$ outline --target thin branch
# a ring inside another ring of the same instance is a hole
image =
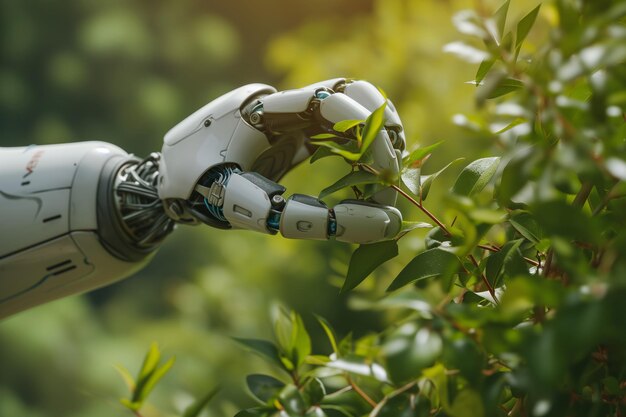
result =
[[[474,256],[470,254],[468,256],[472,263],[478,270],[480,274],[482,280],[486,286],[488,290],[488,291],[494,300],[495,304],[499,304],[499,302],[496,296],[495,290],[489,282],[485,275],[480,270],[479,264]]]
[[[495,253],[496,252],[498,252],[502,249],[496,246],[478,245],[477,246],[477,247],[487,251]],[[528,263],[536,267],[540,267],[540,263],[534,260],[524,256],[523,259]]]
[[[377,403],[373,400],[354,382],[350,376],[346,374],[346,379],[349,384],[355,392],[369,404],[373,408],[377,407]]]
[[[447,236],[451,236],[451,234],[444,224],[421,203],[416,200],[398,186],[394,184],[391,184],[390,187],[395,190],[399,193],[410,202],[417,207],[432,220],[436,223]],[[375,175],[380,176],[380,173],[375,169],[366,164],[359,164],[364,168]]]

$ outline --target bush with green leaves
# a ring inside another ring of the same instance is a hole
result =
[[[435,416],[472,417],[505,416],[626,416],[626,90],[626,2],[558,0],[533,9],[519,20],[508,17],[509,0],[490,16],[467,10],[454,16],[454,23],[466,39],[448,45],[445,49],[479,65],[472,83],[476,88],[477,114],[456,116],[453,120],[479,138],[492,140],[491,155],[465,164],[452,184],[444,185],[439,175],[457,160],[434,172],[424,168],[439,143],[406,153],[400,178],[371,168],[367,147],[384,124],[382,107],[365,120],[337,123],[334,133],[314,139],[320,147],[312,162],[334,154],[347,160],[353,170],[321,193],[323,197],[350,186],[358,198],[367,198],[382,187],[392,187],[424,219],[405,223],[402,233],[395,240],[357,247],[352,255],[342,291],[353,290],[382,264],[408,259],[396,277],[390,277],[386,295],[373,293],[359,299],[359,308],[370,310],[388,324],[382,331],[355,337],[351,333],[339,337],[322,317],[317,320],[329,340],[327,354],[313,354],[311,338],[299,314],[279,308],[274,316],[275,340],[236,339],[243,345],[262,356],[277,369],[275,376],[254,374],[247,377],[247,386],[259,405],[240,412],[236,417]],[[444,212],[432,213],[425,203],[432,187],[447,187]],[[402,237],[428,229],[420,249],[405,246]],[[537,29],[536,48],[526,48],[525,39]]]

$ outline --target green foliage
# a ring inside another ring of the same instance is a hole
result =
[[[479,65],[475,75],[477,114],[457,119],[474,134],[493,143],[492,156],[475,159],[462,168],[443,199],[445,208],[436,214],[423,203],[441,172],[423,176],[422,168],[440,143],[404,154],[401,178],[406,190],[400,195],[435,227],[424,237],[424,249],[402,237],[414,232],[409,223],[397,240],[358,247],[352,256],[342,291],[354,289],[384,262],[386,275],[398,269],[395,279],[384,279],[391,293],[381,296],[378,287],[353,294],[354,306],[387,319],[382,331],[340,341],[326,320],[319,319],[333,350],[329,355],[309,355],[277,394],[270,408],[257,408],[254,415],[273,416],[330,415],[355,416],[555,416],[622,415],[626,405],[626,333],[624,327],[626,284],[626,224],[622,218],[626,208],[625,69],[626,9],[622,3],[557,1],[532,8],[515,21],[510,14],[511,2],[507,1],[489,17],[473,12],[460,12],[454,19],[456,27],[471,39],[445,49]],[[378,182],[402,190],[356,156],[349,160],[357,170],[324,191],[324,196],[347,186]],[[308,400],[305,387],[313,378],[321,384],[316,403]],[[361,125],[356,121],[347,121],[335,128],[342,133]],[[357,191],[357,199],[368,195]]]
[[[120,366],[116,367],[118,371],[131,391],[131,397],[128,399],[124,398],[120,400],[123,405],[134,412],[138,412],[142,407],[146,399],[157,384],[173,366],[175,358],[168,359],[164,364],[159,366],[161,358],[161,353],[156,343],[153,343],[145,356],[143,363],[135,380],[126,369]]]
[[[161,357],[161,353],[156,343],[152,343],[144,359],[136,380],[131,375],[124,367],[120,366],[115,367],[131,392],[130,398],[124,398],[120,399],[121,404],[132,412],[137,416],[141,416],[140,411],[144,406],[149,395],[160,381],[170,370],[174,364],[175,358],[173,357],[167,360],[164,364],[160,365]],[[215,396],[219,390],[217,387],[209,391],[203,396],[199,398],[185,408],[181,417],[198,417],[206,406]]]

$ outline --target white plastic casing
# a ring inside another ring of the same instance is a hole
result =
[[[287,238],[305,239],[324,240],[328,240],[328,223],[329,211],[327,208],[303,203],[293,199],[289,199],[283,211],[280,224],[280,230],[282,235]]]
[[[269,198],[266,192],[242,176],[237,174],[233,174],[228,181],[224,196],[223,212],[225,217],[234,228],[241,228],[259,231],[265,233],[269,233],[267,226],[267,219],[271,206]]]
[[[128,158],[127,153],[115,146],[101,142],[84,142],[73,144],[37,146],[14,148],[0,148],[0,249],[0,318],[51,300],[100,287],[127,276],[142,266],[145,262],[132,263],[122,261],[111,255],[101,244],[97,234],[98,224],[96,205],[99,179],[103,166],[113,158]]]
[[[252,164],[262,152],[270,146],[265,134],[246,123],[241,117],[240,108],[249,98],[261,94],[271,94],[277,92],[273,87],[262,84],[250,84],[234,90],[212,101],[188,117],[173,128],[165,135],[160,168],[161,172],[159,188],[159,195],[161,199],[177,198],[188,199],[202,174],[212,167],[227,162],[235,163],[245,171],[250,169]]]
[[[401,213],[396,209],[392,207],[370,206],[359,203],[342,203],[334,206],[334,211],[337,223],[336,239],[339,241],[364,244],[376,242],[390,239],[396,236],[401,230],[402,218]]]

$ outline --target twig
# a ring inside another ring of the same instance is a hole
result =
[[[478,245],[477,246],[477,247],[490,252],[498,252],[502,249],[496,246]],[[540,267],[540,263],[539,262],[524,256],[523,259],[528,263],[536,267]]]
[[[356,384],[349,375],[346,375],[346,379],[349,384],[357,394],[365,400],[368,404],[374,408],[377,406],[377,403],[373,400],[357,385]]]
[[[416,200],[398,186],[394,184],[391,184],[390,187],[395,190],[399,193],[410,202],[417,207],[432,220],[436,223],[447,236],[451,236],[451,234],[444,224],[421,203]],[[380,176],[380,173],[375,169],[366,164],[359,164],[364,168],[375,175]]]
[[[493,297],[495,304],[499,304],[499,302],[496,296],[495,290],[489,282],[484,273],[480,272],[479,265],[476,259],[473,255],[469,254],[468,256],[472,263],[479,271],[482,280],[486,286],[491,296]]]

